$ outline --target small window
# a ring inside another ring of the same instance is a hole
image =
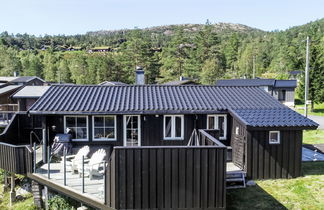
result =
[[[278,96],[278,100],[281,101],[285,101],[286,99],[286,90],[279,90]]]
[[[165,140],[169,140],[176,139],[183,140],[184,132],[184,130],[183,115],[165,115],[164,118],[164,138]]]
[[[116,116],[93,116],[93,140],[97,141],[106,140],[116,140]]]
[[[65,116],[64,119],[64,124],[65,132],[72,135],[72,140],[77,140],[84,141],[88,140],[88,117],[86,116]]]
[[[280,131],[270,131],[269,134],[269,144],[280,144]]]
[[[239,135],[239,126],[236,126],[235,131],[236,135]]]
[[[227,137],[227,115],[221,114],[223,115],[208,115],[207,118],[207,129],[219,129],[220,131],[220,137],[218,137],[222,140],[225,140]]]

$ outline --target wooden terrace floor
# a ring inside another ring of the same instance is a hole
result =
[[[71,170],[66,172],[66,186],[64,186],[64,177],[63,170],[61,170],[62,166],[62,163],[50,163],[50,179],[48,179],[48,164],[45,164],[41,166],[41,167],[37,169],[35,175],[38,175],[43,177],[56,184],[57,185],[63,186],[67,188],[70,188],[75,191],[88,197],[101,202],[104,202],[104,181],[103,177],[96,177],[92,180],[89,179],[89,177],[85,177],[84,180],[84,187],[85,191],[86,192],[82,193],[82,178],[79,177],[79,174],[72,174]]]

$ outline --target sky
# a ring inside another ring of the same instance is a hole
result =
[[[71,35],[76,34],[83,34],[89,31],[106,30],[142,28],[154,26],[173,24],[196,23],[205,23],[207,19],[213,23],[221,22],[232,23],[238,23],[268,31],[277,30],[283,30],[293,26],[304,24],[324,17],[324,0],[208,0],[96,0],[0,0],[0,32],[7,31],[14,34],[19,33],[24,33],[33,34],[38,36],[48,34],[50,35],[61,34]]]

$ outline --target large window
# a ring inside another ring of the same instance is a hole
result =
[[[116,140],[116,116],[93,116],[93,139],[94,141],[111,140]]]
[[[223,140],[227,138],[227,116],[225,115],[208,115],[207,118],[207,129],[216,129],[220,130],[220,136],[219,138]]]
[[[280,144],[280,131],[270,131],[269,134],[269,144]]]
[[[87,141],[88,139],[88,117],[86,116],[65,116],[64,119],[64,124],[65,132],[72,135],[72,140]]]
[[[183,115],[165,115],[164,118],[164,139],[166,140],[170,140],[174,139],[183,140],[184,136],[184,119]]]

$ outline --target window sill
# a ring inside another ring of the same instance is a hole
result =
[[[86,142],[90,140],[87,139],[71,139],[72,142]]]
[[[117,139],[94,139],[93,137],[93,141],[117,141]]]
[[[167,141],[182,141],[185,139],[183,138],[165,138],[162,140]]]

